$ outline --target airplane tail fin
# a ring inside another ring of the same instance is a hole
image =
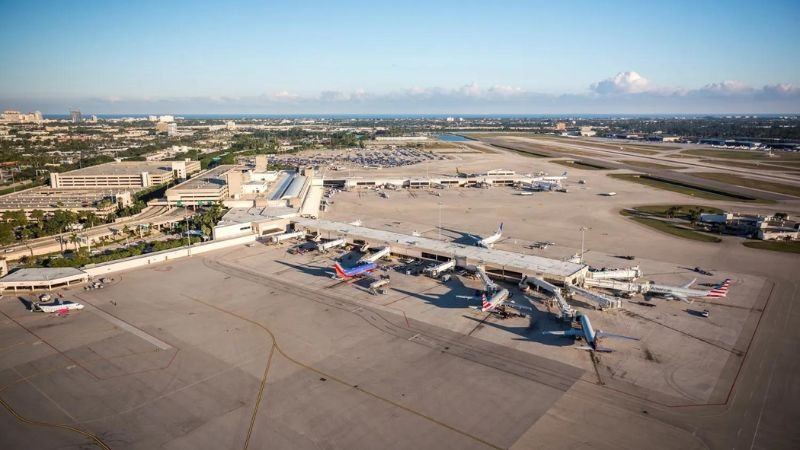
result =
[[[347,278],[349,277],[339,263],[337,262],[334,267],[335,269],[336,275],[341,278]]]
[[[482,306],[481,310],[484,312],[490,311],[493,307],[489,301],[487,299],[485,294],[482,294]]]
[[[716,286],[706,294],[706,297],[718,298],[722,298],[727,296],[727,294],[731,280],[727,279],[721,283]]]
[[[498,229],[498,233],[502,233],[503,229],[503,223],[501,222]]]
[[[566,177],[568,172],[566,171],[564,172],[563,172],[562,176]]]

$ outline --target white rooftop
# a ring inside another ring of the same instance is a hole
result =
[[[58,280],[71,277],[77,277],[84,276],[85,272],[76,268],[64,267],[66,268],[27,268],[19,269],[1,278],[0,282],[28,282],[49,281]]]
[[[540,273],[564,277],[569,277],[584,269],[586,265],[567,262],[533,255],[528,255],[506,251],[466,245],[426,238],[407,235],[390,231],[374,229],[343,223],[319,219],[312,219],[298,218],[293,221],[309,229],[356,236],[381,242],[391,243],[395,242],[402,245],[413,246],[443,255],[466,256],[469,260],[500,267],[508,267],[514,270],[523,270],[524,274],[535,276]]]
[[[231,208],[223,217],[217,226],[222,226],[237,223],[244,223],[255,222],[279,218],[287,218],[296,216],[297,212],[297,208],[285,207],[252,207],[248,208],[242,207],[237,208]]]

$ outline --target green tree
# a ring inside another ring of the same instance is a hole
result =
[[[31,219],[32,219],[37,222],[36,223],[37,228],[41,231],[43,229],[44,225],[44,221],[45,215],[44,211],[39,209],[34,209],[30,214]]]
[[[12,225],[8,223],[0,223],[0,244],[5,245],[9,244],[15,241],[15,237],[14,230]]]

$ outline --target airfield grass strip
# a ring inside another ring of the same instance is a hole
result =
[[[750,202],[759,201],[759,199],[698,186],[657,178],[641,174],[608,174],[608,176],[613,178],[636,183],[664,190],[675,192],[694,197],[712,200],[735,201],[745,201]]]
[[[577,160],[553,160],[549,162],[558,164],[564,166],[577,169],[586,170],[611,170],[612,168],[599,165],[583,161]]]
[[[795,253],[800,254],[800,241],[777,241],[750,240],[743,242],[743,245],[749,248],[790,253]]]
[[[708,235],[677,226],[673,224],[656,219],[634,216],[630,216],[631,219],[639,223],[662,232],[678,237],[698,241],[716,243],[721,242],[721,239],[717,237]]]
[[[700,173],[692,173],[692,176],[705,179],[727,183],[744,187],[774,192],[793,196],[800,197],[800,186],[779,183],[750,178],[734,174],[719,172],[704,172]]]

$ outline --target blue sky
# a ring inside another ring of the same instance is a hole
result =
[[[128,2],[70,1],[0,2],[0,108],[37,109],[54,114],[75,107],[95,113],[174,112],[179,113],[248,112],[277,113],[548,113],[749,112],[800,112],[800,1],[680,1],[490,2],[456,1],[356,2],[144,1]]]

